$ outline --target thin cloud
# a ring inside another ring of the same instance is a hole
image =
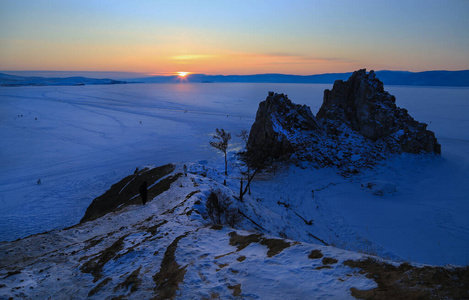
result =
[[[320,57],[300,55],[293,53],[280,52],[276,53],[236,53],[228,55],[234,57],[240,57],[258,59],[271,59],[273,64],[303,63],[334,62],[339,62],[350,63],[351,61],[347,59],[343,58],[333,57]]]
[[[173,56],[170,58],[173,60],[193,60],[208,59],[217,57],[217,55],[203,54],[189,54],[185,55],[181,55]]]
[[[293,61],[304,62],[337,62],[344,61],[342,62],[348,61],[348,59],[335,57],[322,57],[310,56],[300,55],[292,53],[269,53],[263,55],[274,58],[282,58],[289,59]]]

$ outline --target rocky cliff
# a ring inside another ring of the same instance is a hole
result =
[[[435,153],[440,154],[441,150],[433,132],[426,129],[427,125],[414,120],[406,110],[396,106],[394,97],[384,90],[383,84],[371,70],[368,75],[364,69],[353,73],[347,81],[337,80],[331,90],[325,90],[323,103],[316,118],[308,106],[293,104],[287,95],[270,92],[267,99],[259,104],[255,122],[252,126],[247,146],[248,154],[263,153],[275,159],[310,162],[319,167],[330,165],[335,165],[346,172],[357,172],[357,168],[371,165],[391,153]]]
[[[256,115],[256,119],[251,129],[247,147],[250,149],[260,150],[275,158],[280,158],[295,151],[295,142],[292,136],[301,131],[307,132],[320,129],[313,114],[308,106],[295,104],[289,100],[287,95],[270,92],[267,99],[259,104],[259,108]]]
[[[337,80],[334,85],[332,90],[325,90],[323,103],[317,115],[318,119],[339,120],[366,138],[376,141],[382,138],[391,149],[398,152],[407,152],[411,153],[430,152],[440,153],[441,149],[433,132],[426,130],[427,124],[416,121],[408,114],[407,110],[397,107],[395,103],[395,97],[384,90],[383,84],[375,75],[374,71],[370,71],[367,75],[365,68],[354,73],[347,81]]]

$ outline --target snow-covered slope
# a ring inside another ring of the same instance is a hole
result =
[[[95,220],[65,230],[36,235],[19,241],[0,245],[2,254],[0,281],[0,295],[4,297],[46,298],[63,299],[67,298],[82,299],[91,296],[97,299],[131,295],[133,299],[158,298],[170,298],[175,294],[184,298],[200,299],[215,296],[226,299],[235,296],[246,298],[306,298],[313,294],[320,298],[350,298],[350,287],[373,288],[375,283],[342,264],[346,259],[358,259],[360,255],[328,247],[299,243],[268,236],[243,238],[254,233],[222,226],[212,226],[205,211],[206,200],[213,189],[228,194],[233,192],[209,178],[191,174],[178,178],[171,190],[160,195],[146,205],[133,205]],[[320,259],[309,259],[308,255],[314,250],[319,250],[323,255],[338,260],[330,264]],[[239,227],[253,227],[246,224]]]
[[[248,195],[243,203],[234,199],[236,182],[230,180],[225,187],[220,181],[224,178],[216,171],[194,163],[185,177],[180,164],[169,176],[177,176],[170,189],[158,195],[146,205],[135,204],[119,208],[99,218],[62,230],[35,235],[18,241],[0,244],[0,297],[34,299],[109,299],[113,298],[138,299],[240,299],[353,299],[352,295],[362,297],[368,293],[380,293],[385,297],[404,296],[408,298],[417,295],[439,297],[449,295],[467,295],[467,283],[463,281],[468,272],[462,269],[418,268],[407,265],[385,264],[375,259],[363,261],[366,255],[327,246],[286,239],[265,232],[275,232],[273,212],[267,212],[265,217],[256,216],[256,199]],[[208,208],[212,193],[216,194],[223,208],[221,218]],[[390,281],[376,280],[376,274],[392,273],[395,279]],[[148,184],[158,186],[166,177],[162,177]],[[286,234],[290,234],[289,230],[302,231],[302,228],[286,228]],[[225,218],[235,212],[240,218]],[[441,279],[441,274],[451,276],[451,280]],[[422,284],[421,279],[427,278],[436,278]]]

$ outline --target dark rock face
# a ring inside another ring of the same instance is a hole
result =
[[[181,175],[180,173],[169,176],[161,180],[160,179],[170,174],[175,170],[175,166],[172,164],[168,164],[150,170],[145,169],[133,175],[128,176],[111,186],[111,188],[102,195],[97,198],[95,198],[87,209],[80,223],[96,219],[110,212],[115,211],[122,207],[129,205],[137,205],[143,203],[139,195],[139,188],[143,181],[147,181],[150,187],[148,190],[148,199],[150,200],[170,188],[171,183],[175,181]],[[160,180],[157,184],[153,184],[159,180]]]
[[[418,154],[422,152],[437,153],[441,151],[433,132],[426,130],[426,124],[415,121],[405,110],[395,106],[395,97],[384,90],[383,83],[376,78],[372,70],[368,75],[365,70],[358,70],[346,81],[336,81],[332,90],[325,90],[323,102],[316,119],[308,106],[293,104],[286,95],[270,92],[266,100],[260,103],[254,124],[251,129],[247,145],[247,154],[263,153],[271,158],[297,161],[308,161],[317,167],[335,165],[346,172],[357,172],[357,169],[369,166],[378,160],[385,158],[385,154],[406,152]]]
[[[335,82],[332,90],[325,90],[323,103],[317,115],[318,119],[340,120],[346,124],[352,129],[366,138],[376,141],[382,138],[396,152],[407,152],[411,153],[430,152],[440,153],[441,149],[432,131],[426,130],[427,124],[415,121],[405,110],[396,106],[394,97],[384,90],[382,82],[375,77],[375,73],[371,71],[367,74],[365,68],[353,73],[351,77],[346,81],[339,80]]]
[[[381,107],[384,103],[388,106],[395,102],[395,98],[384,91],[382,83],[374,77],[373,70],[367,75],[365,70],[360,70],[353,73],[353,75],[345,82],[341,80],[336,81],[332,90],[325,89],[323,103],[317,115],[318,118],[323,119],[339,120],[345,122],[354,130],[366,137],[375,140],[386,134],[383,124],[378,124],[378,122],[385,121],[388,123],[392,122],[394,118],[383,113]]]
[[[247,145],[247,157],[265,157],[283,160],[288,160],[295,163],[308,162],[317,167],[324,167],[334,165],[338,166],[344,173],[355,173],[357,168],[361,168],[382,157],[380,151],[376,150],[372,142],[340,123],[335,124],[332,120],[329,124],[319,124],[308,106],[293,104],[286,95],[269,92],[267,99],[259,104],[256,119],[251,129]]]
[[[270,92],[266,100],[260,103],[256,116],[256,120],[252,126],[248,140],[247,149],[258,150],[268,153],[271,157],[276,158],[284,157],[295,151],[292,139],[288,137],[296,131],[301,130],[308,131],[319,128],[315,118],[308,106],[304,105],[298,105],[293,103],[289,100],[287,95]]]

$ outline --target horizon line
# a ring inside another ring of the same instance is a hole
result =
[[[140,76],[149,77],[178,77],[177,72],[172,72],[150,73],[144,72],[122,71],[93,71],[59,70],[61,71],[53,70],[0,70],[0,73],[16,76],[28,77],[28,75],[16,75],[11,73],[54,73],[58,74],[63,73],[78,73],[97,74],[101,73],[109,75],[115,74],[123,76],[128,75],[138,76],[137,79],[142,77]],[[188,72],[187,76],[199,75],[212,76],[247,76],[270,75],[276,75],[297,76],[304,77],[320,75],[344,74],[351,73],[358,70],[353,71],[339,72],[333,72],[310,74],[302,75],[304,74],[275,73],[263,73],[241,74],[226,74],[214,73],[216,74],[204,73]],[[378,72],[404,72],[413,73],[436,72],[454,72],[469,71],[469,69],[451,70],[446,70],[442,69],[436,70],[414,71],[402,70],[390,70],[388,69],[378,70],[362,68],[367,70],[367,72],[371,71]],[[80,76],[79,75],[71,75],[64,77],[63,78]],[[43,77],[47,78],[49,76],[35,76],[38,77]]]

